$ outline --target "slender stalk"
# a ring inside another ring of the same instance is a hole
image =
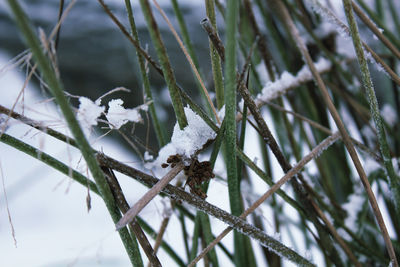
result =
[[[325,102],[341,134],[344,143],[358,173],[366,191],[373,211],[385,241],[391,260],[395,263],[397,262],[392,244],[375,196],[372,190],[365,172],[363,168],[349,136],[339,115],[330,97],[327,89],[321,77],[316,69],[314,64],[302,39],[284,4],[280,1],[275,2],[282,19],[296,43],[306,63],[309,67],[313,75],[315,81],[319,88]]]
[[[142,229],[135,219],[129,225],[134,243],[138,246],[136,239],[138,240],[145,253],[148,258],[151,265],[155,267],[161,267],[161,264],[149,242]],[[124,195],[121,187],[113,171],[106,167],[101,167],[106,177],[108,183],[111,189],[116,202],[121,212],[125,214],[129,209],[129,205]]]
[[[161,8],[156,0],[153,0],[154,3],[166,22],[167,22],[168,26],[173,34],[178,43],[186,57],[195,75],[203,93],[206,97],[208,103],[218,123],[219,124],[220,124],[220,120],[214,106],[202,79],[199,74],[197,66],[194,63],[192,59],[177,33],[172,24],[165,13]]]
[[[8,3],[16,19],[18,25],[25,38],[26,41],[32,52],[35,59],[52,94],[55,98],[75,139],[82,154],[95,181],[99,191],[114,222],[117,222],[120,218],[120,213],[113,198],[111,191],[99,166],[93,154],[93,151],[86,139],[67,100],[61,83],[58,79],[54,70],[53,70],[50,62],[42,50],[38,39],[31,27],[27,17],[16,0],[8,0]],[[119,232],[119,233],[132,264],[136,266],[140,266],[140,254],[137,255],[132,243],[132,240],[126,228]]]
[[[382,42],[399,60],[400,58],[400,52],[381,32],[376,26],[374,22],[372,22],[364,12],[359,8],[357,4],[355,4],[352,0],[351,4],[353,9],[356,13],[359,18],[363,21],[365,25],[369,27],[370,29]],[[350,33],[351,31],[352,33],[354,29],[352,29],[353,25],[349,22]]]
[[[145,18],[147,23],[151,38],[156,49],[160,62],[166,83],[170,93],[172,103],[175,113],[180,129],[184,129],[187,125],[187,121],[186,116],[184,112],[182,101],[176,83],[175,75],[174,75],[172,67],[169,60],[165,46],[162,40],[160,32],[156,21],[153,15],[152,10],[150,4],[148,0],[140,0],[141,7]]]
[[[164,241],[161,241],[161,246],[168,255],[175,261],[178,266],[185,267],[186,265],[182,259],[173,249],[169,244]],[[137,218],[138,222],[145,232],[155,240],[158,234],[154,229],[152,229],[150,225],[148,225],[146,221],[137,216]]]
[[[349,248],[345,242],[340,236],[334,227],[325,215],[314,202],[314,207],[317,212],[319,216],[324,222],[327,226],[331,233],[337,241],[353,264],[355,266],[359,267],[363,266],[361,264],[354,255],[350,248]]]
[[[371,17],[375,24],[384,31],[385,35],[398,47],[400,47],[400,41],[397,36],[390,31],[376,13],[368,7],[366,3],[362,0],[357,0],[358,4],[365,10],[369,17]]]
[[[171,0],[175,15],[179,25],[180,31],[182,35],[183,41],[194,64],[201,74],[205,74],[201,71],[199,64],[199,62],[192,44],[189,33],[187,29],[185,21],[177,0]],[[206,105],[208,113],[211,114],[213,112],[209,103],[206,95],[203,89],[201,84],[197,81],[197,85],[201,96],[205,105]],[[204,80],[204,75],[201,75],[203,78]]]
[[[127,211],[121,219],[116,225],[117,230],[118,230],[124,227],[134,219],[139,213],[155,196],[159,194],[164,187],[182,170],[184,166],[183,163],[179,163],[173,168],[139,200]]]
[[[148,74],[146,68],[145,62],[143,56],[136,49],[136,54],[138,59],[142,80],[146,95],[146,102],[149,102],[149,110],[152,121],[153,126],[156,134],[158,143],[160,147],[163,147],[166,143],[165,139],[156,111],[152,95]],[[132,6],[131,5],[130,0],[125,0],[125,3],[128,14],[128,18],[130,23],[132,34],[137,43],[140,44],[140,42],[135,22],[133,14]]]
[[[225,65],[225,111],[226,131],[225,140],[226,162],[229,197],[231,212],[234,215],[240,215],[242,212],[242,208],[239,177],[237,175],[236,144],[236,122],[235,118],[236,112],[236,51],[237,43],[236,39],[238,14],[238,1],[234,0],[230,0],[227,2],[226,25],[226,36]],[[234,252],[236,266],[246,266],[245,259],[246,259],[244,242],[243,237],[238,232],[234,232]]]
[[[379,107],[374,88],[371,78],[366,58],[364,54],[358,29],[354,16],[351,3],[349,0],[344,0],[343,2],[354,46],[360,67],[363,84],[366,91],[367,98],[370,108],[370,112],[374,121],[377,132],[380,149],[386,170],[390,183],[389,183],[393,196],[393,201],[397,212],[397,216],[400,217],[400,177],[395,173],[390,154],[389,146],[387,142],[385,130],[379,111]]]
[[[216,49],[209,38],[210,55],[211,59],[211,63],[214,83],[216,95],[217,108],[220,109],[224,106],[224,87],[222,74],[222,70],[221,61],[217,53]],[[216,18],[214,6],[214,0],[205,0],[206,12],[207,16],[212,24],[214,29],[217,29]],[[215,32],[217,35],[216,31]]]

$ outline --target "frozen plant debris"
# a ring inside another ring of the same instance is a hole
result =
[[[165,162],[166,162],[169,156],[172,155],[178,154],[182,156],[184,160],[188,159],[204,146],[207,142],[209,140],[215,139],[216,133],[203,121],[204,120],[188,107],[185,107],[184,110],[187,118],[188,124],[183,130],[180,129],[178,124],[175,125],[172,137],[171,138],[171,142],[165,146],[159,151],[159,155],[157,159],[152,163],[146,165],[147,168],[158,167]]]
[[[94,102],[88,98],[84,97],[79,97],[79,101],[80,103],[78,111],[77,118],[78,120],[85,129],[89,129],[93,126],[97,126],[97,118],[103,113],[105,108],[104,106],[100,106],[100,102],[98,101]]]
[[[125,124],[130,121],[133,122],[142,122],[142,118],[139,112],[139,110],[147,110],[147,105],[143,105],[133,109],[125,109],[123,106],[123,100],[119,99],[112,99],[108,104],[109,108],[107,113],[106,115],[107,119],[112,126],[113,128],[118,129]]]
[[[256,104],[260,104],[265,102],[270,101],[286,93],[290,89],[298,86],[305,82],[312,80],[312,75],[310,70],[307,65],[304,65],[297,74],[298,75],[294,76],[286,71],[284,71],[279,79],[273,82],[267,82],[262,91],[256,98]],[[328,71],[331,67],[331,62],[324,58],[320,58],[315,64],[316,69],[320,73]]]

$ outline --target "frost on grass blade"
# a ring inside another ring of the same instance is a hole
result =
[[[160,167],[162,163],[166,162],[167,158],[171,155],[180,154],[184,159],[188,159],[199,150],[200,150],[207,141],[216,137],[216,133],[205,123],[201,117],[188,107],[185,107],[184,109],[187,119],[188,125],[181,131],[178,124],[175,125],[173,133],[171,138],[171,142],[162,148],[159,152],[158,158],[153,162],[145,165],[147,168]]]
[[[282,74],[279,79],[273,82],[267,82],[262,91],[256,98],[256,103],[259,104],[272,100],[284,94],[289,90],[300,85],[305,82],[312,80],[312,76],[311,72],[308,67],[309,66],[304,65],[297,74],[296,77],[285,71]],[[315,64],[316,69],[320,73],[327,71],[331,68],[331,62],[324,58],[320,58]]]
[[[77,115],[77,118],[81,125],[85,131],[90,131],[91,127],[97,125],[97,118],[103,113],[105,108],[104,106],[100,106],[100,102],[98,101],[94,102],[88,98],[84,97],[79,97],[79,101],[80,103]]]
[[[139,110],[147,110],[147,105],[143,105],[138,107],[134,109],[125,109],[123,106],[123,100],[119,99],[112,99],[108,104],[109,108],[107,112],[106,117],[109,122],[112,126],[113,128],[118,129],[125,124],[130,121],[133,122],[142,122],[142,118],[139,112]]]

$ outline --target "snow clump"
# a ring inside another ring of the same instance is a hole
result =
[[[182,131],[177,123],[175,124],[173,132],[170,143],[165,146],[159,151],[159,155],[155,161],[151,163],[146,164],[146,168],[150,169],[154,167],[160,167],[162,163],[166,162],[167,158],[171,155],[180,154],[184,159],[188,159],[205,145],[208,140],[216,139],[216,134],[204,121],[204,120],[188,107],[184,107],[184,111],[187,118],[188,124]]]
[[[118,129],[129,121],[134,122],[142,122],[142,118],[139,112],[140,109],[147,111],[147,105],[143,105],[146,107],[141,106],[134,109],[125,109],[123,106],[123,100],[119,99],[114,99],[110,101],[109,102],[108,104],[109,108],[106,117],[109,122],[112,126],[113,128]]]
[[[79,97],[79,101],[80,103],[77,115],[77,118],[79,122],[80,122],[84,130],[90,130],[92,126],[96,126],[97,124],[97,118],[104,112],[105,108],[104,106],[100,106],[100,101],[96,101],[94,102],[88,98],[84,97]]]

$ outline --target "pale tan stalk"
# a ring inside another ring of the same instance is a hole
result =
[[[155,196],[159,194],[166,185],[168,185],[171,180],[176,177],[183,168],[184,167],[183,163],[179,163],[173,168],[161,179],[140,199],[128,210],[116,225],[116,229],[118,230],[122,228],[132,221],[139,213]]]

